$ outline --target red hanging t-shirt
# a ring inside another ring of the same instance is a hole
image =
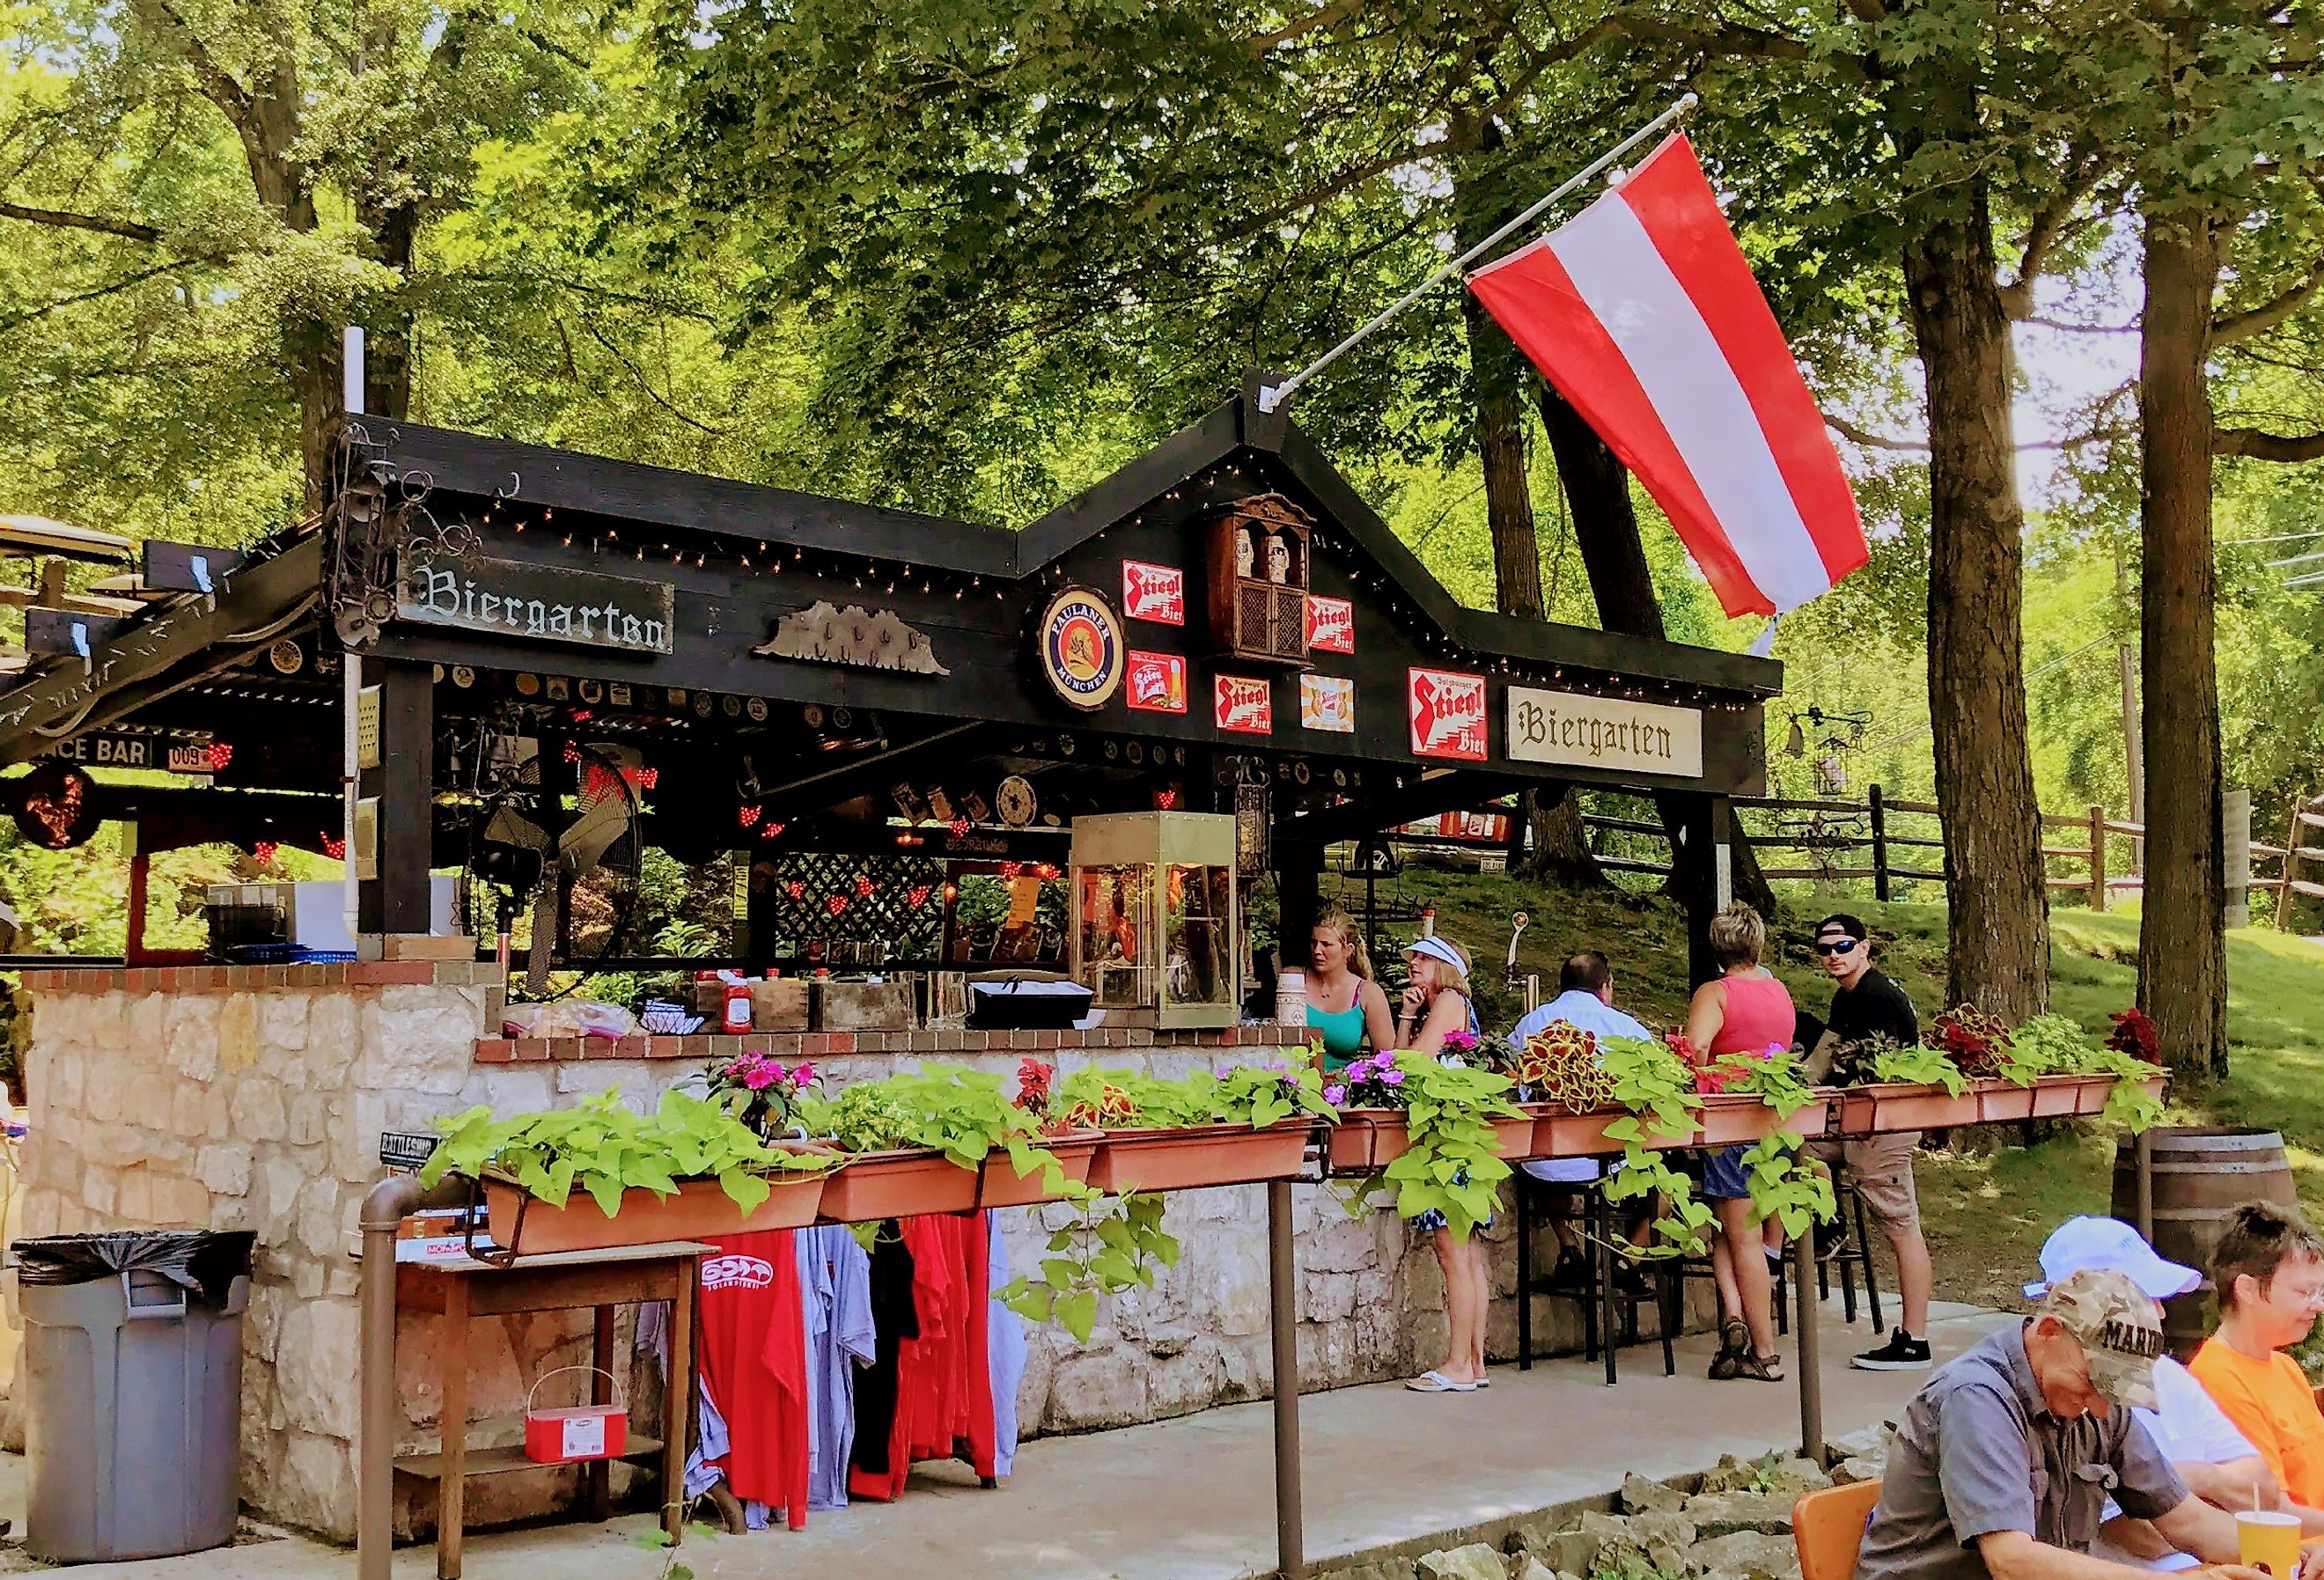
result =
[[[790,1529],[803,1529],[807,1510],[809,1467],[805,1329],[793,1231],[784,1230],[727,1236],[713,1241],[718,1251],[701,1261],[700,1366],[730,1432],[730,1449],[721,1464],[734,1496],[785,1510]]]

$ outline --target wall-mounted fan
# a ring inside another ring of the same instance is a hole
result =
[[[545,992],[551,968],[587,971],[593,963],[623,954],[637,908],[642,845],[639,793],[642,764],[635,750],[617,744],[580,741],[562,744],[556,762],[545,764],[538,739],[505,732],[488,735],[478,742],[477,799],[470,810],[458,904],[472,926],[487,919],[479,913],[489,904],[495,932],[520,910],[532,916],[526,986],[536,994]]]

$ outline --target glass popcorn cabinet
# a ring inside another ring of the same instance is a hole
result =
[[[1238,1021],[1241,995],[1235,819],[1230,815],[1158,811],[1082,817],[1072,823],[1070,973],[1093,993],[1093,1009],[1105,1011],[1106,1023],[1172,1029],[1228,1027]]]

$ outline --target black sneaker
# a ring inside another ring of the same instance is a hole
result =
[[[1862,1370],[1897,1372],[1928,1370],[1932,1364],[1931,1346],[1926,1339],[1912,1337],[1900,1327],[1893,1330],[1887,1342],[1879,1348],[1851,1357],[1850,1367]]]

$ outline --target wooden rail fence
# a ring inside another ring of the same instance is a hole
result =
[[[1806,859],[1782,865],[1762,861],[1761,875],[1770,881],[1869,880],[1878,901],[1891,901],[1901,884],[1948,882],[1935,803],[1889,796],[1876,783],[1863,799],[1765,797],[1735,799],[1736,836],[1757,853],[1788,853]],[[2078,870],[2051,873],[2045,881],[2053,892],[2083,898],[2093,910],[2107,910],[2112,893],[2143,888],[2137,853],[2147,833],[2144,824],[2111,818],[2103,806],[2090,806],[2084,813],[2041,813],[2043,858]],[[2294,897],[2324,898],[2324,794],[2295,800],[2288,813],[2288,845],[2248,841],[2244,888],[2274,892],[2276,922],[2284,926]],[[1592,831],[1665,838],[1659,821],[1584,813],[1584,827]],[[1596,852],[1599,865],[1611,871],[1667,876],[1670,864],[1627,850]],[[2280,864],[2273,876],[2253,869],[2269,862]]]

